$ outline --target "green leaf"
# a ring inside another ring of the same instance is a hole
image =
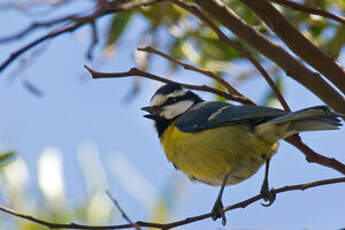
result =
[[[107,46],[109,46],[115,44],[126,28],[126,27],[130,21],[131,17],[134,14],[131,12],[121,12],[114,15],[112,21],[108,30],[108,35]]]
[[[184,39],[174,39],[174,40],[171,45],[170,48],[170,53],[173,57],[177,59],[181,59],[184,58],[184,55],[182,51],[181,47],[184,41]]]
[[[261,104],[265,106],[274,107],[280,107],[281,105],[279,101],[274,93],[270,87],[269,90],[264,97],[262,102]],[[276,74],[276,76],[275,83],[280,93],[283,94],[283,84],[282,79],[279,75],[278,77],[279,74]]]
[[[215,88],[221,91],[226,91],[225,87],[217,81],[215,81]],[[225,98],[221,96],[217,95],[216,98],[217,102],[218,101],[226,102],[226,98]]]
[[[16,154],[15,152],[11,151],[9,152],[5,152],[7,153],[0,154],[0,169],[12,161],[13,161]]]
[[[333,57],[336,58],[340,55],[340,52],[345,43],[345,26],[341,25],[337,28],[337,30],[335,34],[323,47],[324,49],[327,53],[328,54]]]
[[[240,56],[238,54],[233,48],[217,39],[207,38],[201,38],[201,40],[199,40],[199,45],[201,49],[201,59],[202,59],[201,63],[206,63],[209,59],[214,60],[216,60],[227,61]]]
[[[140,11],[143,16],[148,19],[150,23],[152,28],[154,29],[163,24],[163,25],[168,27],[177,23],[178,20],[182,17],[187,15],[189,14],[177,7],[175,7],[171,4],[167,2],[162,2],[161,4],[157,4],[149,6],[150,7],[141,8]]]

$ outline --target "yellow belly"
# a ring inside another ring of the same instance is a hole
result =
[[[161,142],[165,151],[167,157],[176,167],[180,169],[192,180],[197,180],[204,183],[212,185],[221,185],[225,175],[230,172],[230,176],[227,184],[236,184],[250,177],[260,168],[262,164],[276,152],[278,147],[278,143],[267,143],[257,136],[253,134],[249,127],[241,124],[234,125],[216,128],[193,133],[183,133],[173,125],[169,126],[161,138]]]

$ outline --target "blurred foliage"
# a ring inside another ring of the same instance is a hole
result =
[[[137,40],[137,45],[152,46],[176,58],[211,70],[225,77],[230,76],[229,81],[241,82],[245,79],[260,76],[252,65],[247,65],[243,68],[237,68],[233,63],[250,63],[232,48],[217,39],[216,34],[194,16],[177,6],[169,2],[162,2],[151,6],[141,7],[129,12],[120,12],[108,17],[106,36],[101,38],[104,42],[103,53],[107,60],[112,57],[116,48],[127,48],[120,42],[128,29],[134,27],[138,32],[138,36],[125,39]],[[273,3],[290,22],[300,30],[304,35],[325,52],[334,58],[338,58],[345,44],[345,26],[338,22],[327,18],[298,11]],[[239,0],[221,0],[227,5],[246,22],[254,27],[262,34],[277,42],[281,42],[254,13]],[[42,1],[37,0],[33,1],[16,1],[0,4],[0,10],[11,7],[30,12],[37,7],[42,13],[45,8],[48,16],[54,9],[60,9],[67,5],[72,4],[74,0]],[[318,8],[339,15],[344,15],[345,5],[345,0],[298,0],[297,2],[309,7]],[[275,68],[275,66],[254,49],[250,47],[217,22],[213,21],[216,25],[241,46],[245,48],[260,62],[268,68]],[[133,56],[138,66],[144,70],[149,69],[152,55],[136,52]],[[90,0],[91,5],[96,3],[96,8],[108,1],[115,5],[138,0]],[[171,76],[181,69],[176,63],[168,62],[168,75]],[[146,21],[146,28],[135,28],[136,19]],[[133,92],[138,92],[140,84],[133,86]],[[160,32],[168,34],[162,40]],[[273,72],[273,78],[279,78]],[[186,4],[194,1],[186,0]],[[34,92],[31,86],[27,88]],[[208,16],[207,12],[203,12]]]
[[[107,46],[111,46],[116,42],[123,32],[130,21],[132,14],[132,12],[128,11],[130,12],[121,12],[113,16],[112,22],[108,31],[108,35]]]
[[[118,14],[113,16],[112,23],[108,30],[108,39],[114,47],[121,34],[132,24],[128,23],[130,16],[144,17],[152,31],[161,30],[167,31],[170,35],[169,39],[164,40],[155,39],[154,44],[148,44],[156,47],[178,59],[184,60],[202,67],[210,69],[225,76],[229,73],[232,78],[228,80],[239,80],[234,78],[236,78],[246,75],[245,79],[259,75],[252,66],[239,70],[230,63],[234,62],[247,61],[242,57],[232,48],[217,39],[215,33],[193,16],[182,9],[166,2],[138,9],[132,13]],[[310,40],[332,57],[337,58],[345,43],[345,26],[335,21],[322,17],[316,15],[312,15],[275,4],[278,8],[288,19],[293,24]],[[279,40],[257,16],[239,0],[223,0],[226,4],[240,16],[243,20],[252,25],[263,34],[275,40]],[[318,8],[337,14],[342,14],[345,10],[345,1],[341,0],[304,0],[299,2],[307,6]],[[248,50],[263,64],[267,65],[267,60],[256,51],[235,37],[220,25],[217,25],[224,31],[234,40],[239,44]],[[179,69],[176,63],[169,62],[169,73],[172,74]],[[273,73],[273,78],[279,79],[278,70]],[[272,65],[267,68],[276,68]],[[280,89],[284,88],[281,83]]]
[[[0,198],[1,204],[19,212],[44,220],[57,223],[68,223],[72,222],[93,225],[118,224],[125,222],[120,213],[116,208],[112,201],[106,194],[108,187],[108,180],[106,174],[106,170],[114,171],[112,181],[118,181],[132,197],[138,201],[138,207],[142,208],[150,219],[163,222],[167,222],[176,202],[182,194],[178,190],[183,189],[180,184],[170,180],[163,188],[162,192],[154,195],[151,200],[145,194],[152,193],[153,185],[144,183],[140,184],[140,189],[133,190],[127,187],[126,183],[135,183],[138,181],[146,181],[134,167],[127,165],[119,176],[117,171],[118,165],[114,164],[104,165],[108,161],[101,160],[99,151],[96,145],[90,141],[79,145],[77,149],[77,155],[80,171],[82,176],[82,180],[73,181],[75,187],[81,187],[85,186],[86,193],[77,195],[78,202],[70,202],[71,198],[66,196],[70,188],[65,185],[69,183],[70,178],[66,178],[64,174],[64,166],[63,154],[57,147],[49,147],[43,150],[39,158],[37,166],[37,185],[28,182],[35,179],[24,160],[17,153],[14,159],[14,152],[5,153],[0,155],[0,163],[6,161],[6,164],[0,164]],[[44,227],[22,219],[11,217],[7,214],[0,212],[0,229],[36,230],[43,229]],[[111,162],[117,161],[121,158],[120,164],[130,164],[127,158],[122,153],[112,153],[107,155]],[[127,202],[119,197],[114,197],[120,204],[123,210],[126,212]],[[33,192],[32,187],[39,187],[39,193]],[[125,213],[130,217],[138,213]],[[148,202],[141,202],[144,198]],[[117,191],[109,192],[115,194]],[[178,184],[179,187],[174,186]]]
[[[119,42],[129,28],[134,28],[137,19],[146,21],[146,28],[135,28],[138,32],[138,36],[129,39],[136,39],[138,45],[153,46],[174,57],[214,71],[224,76],[231,75],[230,81],[234,81],[248,79],[259,75],[257,71],[253,71],[254,67],[250,65],[240,69],[236,69],[232,62],[249,63],[232,48],[217,39],[216,34],[194,16],[184,10],[169,2],[162,2],[146,7],[141,7],[129,12],[120,12],[109,17],[105,36],[103,49],[104,57],[113,57],[114,50],[121,47],[123,43]],[[304,35],[325,52],[337,59],[345,44],[345,26],[336,21],[288,8],[275,3],[275,5],[289,21],[299,29]],[[55,9],[60,9],[73,3],[73,0],[35,1],[16,1],[0,4],[0,9],[14,8],[23,12],[32,11],[36,8],[48,15]],[[245,21],[256,28],[262,34],[278,42],[280,41],[255,14],[239,0],[221,0],[227,5]],[[309,7],[318,8],[339,15],[344,15],[345,5],[345,0],[298,0],[297,2]],[[262,55],[237,38],[221,25],[215,21],[213,22],[231,38],[250,52],[259,61],[270,68],[275,68]],[[135,54],[136,63],[145,70],[149,65],[151,55]],[[89,0],[98,7],[108,1],[115,5],[138,0]],[[169,62],[168,74],[172,75],[180,69],[175,63]],[[159,32],[163,32],[170,35],[161,40]],[[134,89],[138,92],[139,88],[137,84]],[[186,0],[186,4],[194,1]],[[275,74],[272,78],[278,78]],[[242,78],[243,74],[247,77]],[[203,12],[208,16],[207,12]]]
[[[0,170],[9,163],[14,160],[15,155],[16,153],[12,151],[8,152],[2,153],[0,155]]]

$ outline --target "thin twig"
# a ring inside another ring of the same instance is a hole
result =
[[[109,191],[106,191],[106,193],[107,195],[114,204],[116,207],[120,212],[123,218],[130,224],[134,224],[134,222],[133,222],[122,208],[117,200],[111,195]],[[134,227],[138,230],[140,230],[140,227],[138,226]]]
[[[2,71],[10,64],[21,55],[25,52],[43,42],[59,35],[64,33],[73,31],[82,25],[82,23],[76,23],[71,26],[69,26],[63,29],[57,30],[37,39],[31,42],[15,52],[11,54],[9,58],[4,61],[0,66],[0,72]]]
[[[134,76],[138,76],[158,81],[165,83],[170,83],[174,82],[177,83],[177,82],[161,77],[154,75],[136,68],[132,68],[128,71],[123,72],[109,73],[98,72],[85,65],[84,67],[89,71],[94,79],[105,78],[117,78]],[[221,96],[229,100],[231,100],[239,102],[244,104],[248,104],[252,105],[253,103],[252,101],[248,101],[248,99],[237,95],[233,95],[205,85],[194,85],[182,83],[178,83],[185,87],[185,88],[208,92]]]
[[[20,31],[14,34],[4,37],[0,38],[0,43],[2,43],[11,42],[21,38],[39,28],[48,27],[50,27],[58,24],[72,22],[72,21],[77,19],[77,14],[73,14],[71,15],[65,16],[48,21],[34,22],[27,27]]]
[[[298,190],[303,191],[307,189],[319,186],[325,185],[345,182],[345,177],[341,177],[339,178],[330,179],[324,180],[316,181],[308,183],[295,185],[292,185],[281,187],[277,189],[272,189],[272,193],[276,194],[285,192],[289,191]],[[264,197],[260,194],[249,199],[238,203],[233,205],[228,206],[223,209],[226,211],[231,210],[239,208],[244,208],[256,201],[257,201],[263,198]]]
[[[142,6],[146,6],[154,4],[163,1],[161,0],[144,0],[138,1],[125,3],[121,5],[111,6],[97,9],[96,11],[91,14],[87,16],[74,18],[73,23],[71,24],[65,25],[57,29],[52,31],[45,35],[27,44],[10,55],[4,62],[0,64],[0,73],[10,64],[15,60],[21,55],[30,49],[43,42],[50,39],[58,36],[65,33],[73,31],[84,25],[88,24],[92,24],[92,22],[101,17],[106,15],[122,11],[128,11]]]
[[[177,0],[169,0],[171,1],[180,7],[184,9],[198,17],[198,18],[212,29],[217,35],[220,40],[232,47],[243,56],[249,60],[263,76],[271,88],[283,107],[286,111],[291,111],[287,103],[279,91],[278,87],[276,85],[269,75],[262,66],[250,53],[235,42],[228,38],[212,21],[208,18],[194,5],[189,5],[181,1]]]
[[[171,56],[160,51],[152,47],[145,47],[141,48],[138,48],[139,51],[142,51],[156,54],[169,60],[172,62],[176,63],[181,66],[185,69],[187,70],[191,70],[205,75],[217,81],[221,84],[232,94],[238,95],[244,97],[244,95],[242,94],[236,89],[226,81],[213,72],[209,70],[201,68],[188,64],[176,59]]]
[[[11,10],[16,10],[25,15],[27,15],[31,16],[33,13],[28,11],[29,10],[37,8],[39,9],[38,12],[33,12],[36,14],[40,14],[38,15],[42,16],[42,14],[48,14],[52,12],[50,9],[56,10],[56,9],[69,3],[75,0],[59,0],[58,4],[48,1],[23,1],[19,0],[19,1],[15,0],[11,0],[7,1],[2,0],[2,3],[0,3],[0,11]],[[41,10],[40,8],[43,8],[44,6],[45,8]]]
[[[287,142],[293,145],[302,152],[305,156],[307,161],[311,163],[316,163],[336,170],[344,175],[345,175],[345,165],[337,160],[333,158],[329,158],[317,153],[304,143],[299,135],[296,134],[285,139]]]
[[[317,8],[308,7],[296,2],[294,2],[287,0],[269,0],[271,1],[290,8],[296,10],[311,14],[317,15],[340,22],[340,23],[345,24],[345,18],[341,16],[336,15],[321,9]]]
[[[165,230],[188,224],[199,221],[205,219],[209,218],[213,215],[210,213],[203,214],[197,216],[189,217],[179,221],[168,223],[158,223],[138,221],[132,224],[114,225],[97,226],[81,225],[73,223],[68,224],[64,224],[54,223],[42,220],[29,215],[21,214],[6,207],[0,205],[0,211],[4,212],[16,217],[27,220],[40,225],[45,226],[52,229],[62,228],[67,229],[88,229],[97,230],[101,229],[105,230],[116,229],[125,229],[134,228],[138,226],[143,227],[147,227],[160,229]],[[284,192],[300,190],[303,191],[307,189],[320,186],[345,182],[345,177],[336,178],[316,181],[309,183],[285,186],[271,191],[275,194],[282,193]],[[264,197],[260,194],[245,200],[237,203],[224,208],[224,212],[240,208],[244,208],[253,203],[263,198]]]
[[[95,20],[90,23],[91,25],[92,41],[89,46],[87,54],[87,57],[90,61],[93,57],[93,51],[95,47],[99,41],[98,36],[97,27],[95,21]]]
[[[29,215],[21,214],[14,211],[9,208],[0,205],[0,211],[10,214],[10,215],[18,217],[40,225],[45,226],[51,229],[60,229],[58,228],[65,229],[95,229],[104,230],[115,229],[111,227],[113,226],[93,226],[74,224],[76,223],[64,224],[54,223],[47,221],[42,220]],[[118,229],[123,229],[130,228],[133,226],[129,224],[125,225],[117,225]]]

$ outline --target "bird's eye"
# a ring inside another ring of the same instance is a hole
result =
[[[169,98],[166,103],[168,104],[172,104],[176,102],[178,100],[175,98]]]

